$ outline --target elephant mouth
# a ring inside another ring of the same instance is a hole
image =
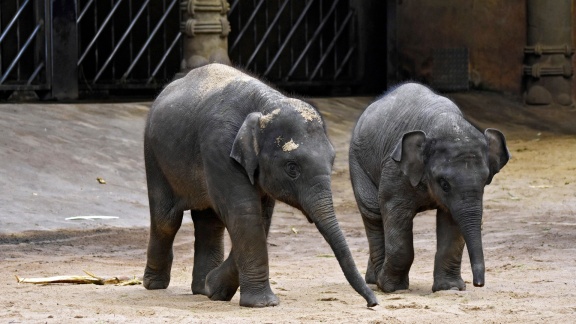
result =
[[[302,212],[307,219],[310,224],[311,222],[311,224],[315,222],[310,218],[309,214],[304,211],[302,211]]]

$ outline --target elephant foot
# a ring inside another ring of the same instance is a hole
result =
[[[212,300],[217,301],[230,301],[237,291],[239,286],[238,272],[233,264],[233,260],[227,259],[223,264],[209,272],[206,277],[204,289],[204,293],[198,292],[207,296]]]
[[[376,284],[379,282],[376,279],[376,274],[375,276],[374,272],[366,272],[366,276],[364,278],[367,284]]]
[[[434,281],[432,288],[432,291],[435,292],[443,290],[457,290],[462,291],[466,290],[466,286],[464,280],[460,277],[456,278],[435,278]]]
[[[366,271],[365,280],[367,284],[377,284],[377,280],[374,269],[369,269]]]
[[[271,290],[269,286],[263,291],[257,292],[253,292],[241,290],[240,301],[240,306],[247,307],[262,307],[277,306],[280,302],[278,298]]]
[[[409,288],[409,281],[408,274],[404,276],[394,276],[396,277],[388,276],[383,276],[378,279],[377,285],[383,292],[390,293],[394,292],[398,290],[405,290]]]
[[[165,289],[169,286],[170,280],[170,269],[157,271],[154,270],[148,266],[146,266],[145,271],[143,278],[143,284],[146,289],[150,290],[161,289]]]
[[[208,291],[207,293],[206,287],[205,280],[195,280],[194,277],[192,283],[191,288],[193,296],[194,295],[204,295],[208,296]]]

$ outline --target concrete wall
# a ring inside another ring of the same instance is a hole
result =
[[[432,49],[439,48],[467,47],[469,52],[471,79],[475,88],[494,90],[517,95],[522,95],[522,71],[524,55],[523,50],[526,43],[526,0],[397,0],[399,74],[401,79],[412,79],[429,83],[431,78],[432,58]],[[573,97],[576,92],[576,83],[573,79]],[[573,21],[574,36],[576,39],[576,23]],[[576,63],[576,57],[573,57],[573,67]]]

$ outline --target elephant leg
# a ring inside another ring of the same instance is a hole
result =
[[[385,257],[385,244],[383,226],[382,220],[379,215],[367,217],[365,213],[361,212],[369,245],[369,258],[365,278],[366,283],[373,284],[377,284],[377,279],[382,269]]]
[[[225,227],[223,223],[212,209],[201,211],[191,211],[195,231],[194,232],[195,237],[194,250],[194,265],[192,275],[192,293],[207,295],[205,288],[206,277],[209,272],[222,264],[224,257],[224,233]]]
[[[365,278],[366,283],[369,284],[376,284],[377,282],[377,278],[376,273],[374,269],[374,265],[370,257],[369,256],[367,264],[367,268]]]
[[[393,292],[397,290],[409,289],[409,272],[414,259],[413,236],[412,228],[415,212],[399,208],[399,206],[395,205],[382,211],[384,223],[385,253],[385,257],[381,272],[379,273],[378,282],[378,286],[385,292]]]
[[[275,205],[275,201],[272,197],[264,196],[261,201],[262,205],[262,212],[261,214],[264,225],[265,233],[267,239],[269,232],[269,231],[271,224],[272,215],[274,210]]]
[[[456,289],[461,290],[465,290],[465,284],[461,276],[461,265],[464,246],[465,242],[459,227],[448,211],[438,209],[437,214],[437,250],[435,258],[433,291]]]
[[[170,275],[173,258],[173,244],[175,236],[181,226],[183,215],[183,210],[178,209],[174,205],[166,202],[174,202],[170,190],[160,181],[155,181],[149,175],[149,189],[150,221],[151,219],[149,240],[147,252],[147,262],[143,279],[143,284],[146,289],[164,289],[168,287],[170,280]],[[155,185],[150,185],[151,181]]]
[[[228,301],[233,297],[240,285],[240,274],[237,267],[237,260],[243,256],[236,255],[238,254],[236,245],[233,239],[233,246],[227,259],[220,266],[209,273],[206,279],[206,288],[209,293],[210,300],[223,300]],[[256,298],[246,298],[250,295],[242,293],[240,304],[242,306],[255,307],[274,306],[279,303],[278,299],[271,291],[269,286],[268,277],[266,277],[269,293],[268,300],[263,301]],[[264,231],[265,241],[269,231],[275,201],[269,197],[262,198],[261,218],[262,226]],[[268,264],[266,259],[266,274],[268,271]],[[265,254],[267,260],[267,250]],[[240,291],[244,292],[243,287]],[[244,244],[249,243],[251,242],[244,242]]]
[[[232,248],[230,253],[226,260],[220,265],[209,272],[206,277],[205,284],[205,290],[206,294],[211,300],[218,301],[230,301],[237,291],[240,285],[239,278],[239,273],[234,260],[234,248]]]
[[[377,283],[378,274],[381,270],[384,261],[385,251],[383,225],[378,198],[378,190],[367,175],[358,165],[354,156],[350,156],[350,163],[351,179],[358,208],[362,217],[369,245],[369,255],[365,278],[366,283],[373,284]]]

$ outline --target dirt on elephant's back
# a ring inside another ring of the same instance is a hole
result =
[[[82,269],[101,276],[141,276],[146,263],[147,228],[130,229],[109,227],[88,231],[35,232],[1,236],[0,243],[2,290],[0,297],[0,319],[15,322],[152,322],[174,322],[297,323],[301,322],[420,323],[454,322],[481,323],[487,322],[510,323],[542,322],[559,323],[573,320],[576,307],[576,136],[558,135],[528,128],[521,133],[507,136],[512,159],[485,190],[483,238],[486,267],[486,286],[481,288],[472,287],[468,255],[464,253],[462,274],[467,284],[468,291],[431,292],[435,246],[435,219],[433,211],[421,214],[414,221],[415,260],[410,273],[410,290],[388,294],[376,292],[381,304],[373,309],[366,308],[366,302],[348,285],[328,244],[300,212],[278,203],[273,219],[269,240],[270,281],[273,291],[279,296],[281,304],[274,308],[254,309],[238,307],[239,293],[229,302],[213,302],[204,296],[192,295],[190,290],[193,259],[193,226],[186,212],[186,220],[176,238],[171,283],[167,290],[146,291],[142,286],[108,286],[59,284],[44,286],[16,283],[15,277],[45,277],[59,275],[83,275]],[[349,180],[347,161],[349,135],[355,120],[370,98],[336,98],[328,100],[314,100],[324,115],[337,155],[333,175],[334,199],[337,215],[357,265],[363,274],[366,268],[368,248],[362,223],[356,208]],[[497,120],[491,122],[490,127],[501,128]]]

